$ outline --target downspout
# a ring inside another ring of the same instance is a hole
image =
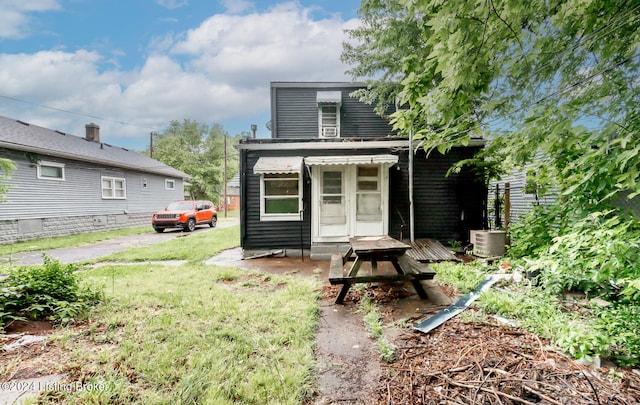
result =
[[[415,220],[414,215],[413,192],[413,153],[414,155],[413,146],[413,118],[412,120],[409,133],[409,151],[408,162],[409,182],[408,186],[409,196],[409,217],[410,237],[410,241],[415,243],[414,224]],[[399,105],[402,99],[401,93],[396,96],[395,103],[395,110],[398,111],[399,109]]]
[[[414,231],[414,224],[415,220],[414,215],[413,192],[413,155],[414,155],[412,143],[413,133],[413,125],[410,129],[409,140],[409,196],[409,202],[410,216],[409,220],[410,232],[410,240],[412,243],[415,242]]]

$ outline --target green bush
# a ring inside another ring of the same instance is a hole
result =
[[[45,255],[43,265],[33,266],[22,266],[11,270],[6,278],[0,282],[0,327],[13,320],[38,319],[47,319],[59,323],[68,323],[81,316],[88,310],[89,306],[99,301],[102,297],[102,292],[91,288],[81,286],[74,273],[78,268],[72,264],[63,265],[59,262]]]
[[[608,355],[618,364],[625,366],[637,367],[640,366],[640,305],[618,303],[610,307],[606,307],[598,309],[597,314],[597,318],[594,322],[593,326],[597,331],[610,337],[611,346]]]
[[[461,293],[466,293],[471,291],[477,287],[486,277],[487,273],[496,269],[484,266],[478,262],[473,262],[466,264],[460,264],[452,262],[431,263],[430,266],[436,272],[435,281],[453,286]]]
[[[574,222],[570,231],[554,238],[550,246],[531,263],[530,271],[540,272],[540,283],[552,292],[559,293],[565,290],[583,291],[591,295],[604,296],[617,294],[621,282],[632,283],[640,277],[640,248],[638,244],[640,234],[637,220],[622,217],[610,211],[593,213],[580,220]],[[634,294],[629,294],[628,298],[633,298]]]
[[[511,258],[534,257],[542,250],[548,247],[552,242],[553,238],[557,236],[560,229],[559,223],[562,216],[561,210],[559,206],[549,205],[537,205],[532,208],[522,219],[510,225],[509,236],[511,243],[506,254]]]

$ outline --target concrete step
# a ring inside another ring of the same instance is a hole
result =
[[[344,255],[348,251],[349,247],[349,243],[315,243],[317,244],[312,244],[310,252],[310,260],[330,260],[333,254],[339,254]]]

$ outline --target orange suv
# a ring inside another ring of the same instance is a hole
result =
[[[197,200],[184,200],[182,201],[175,201],[169,204],[164,210],[156,212],[152,215],[152,226],[156,232],[162,232],[166,229],[173,229],[180,228],[186,232],[191,232],[195,229],[197,225],[207,224],[211,227],[215,227],[217,223],[217,211],[211,201]]]

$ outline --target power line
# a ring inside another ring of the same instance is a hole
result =
[[[49,109],[55,111],[62,112],[74,115],[81,116],[118,124],[128,126],[152,130],[153,131],[158,131],[157,128],[140,125],[122,121],[115,120],[91,114],[83,113],[62,109],[55,107],[28,101],[14,97],[2,95],[0,93],[0,98],[2,98],[10,100],[27,104],[31,104],[42,108]]]

